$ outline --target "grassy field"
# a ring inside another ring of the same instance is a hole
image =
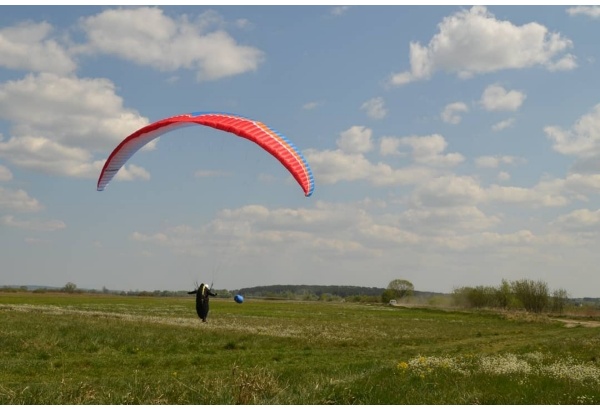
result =
[[[247,300],[241,306],[230,300],[212,299],[209,323],[201,323],[195,314],[193,298],[130,297],[77,294],[0,293],[0,404],[444,404],[600,404],[600,328],[567,324],[541,316],[339,303]]]

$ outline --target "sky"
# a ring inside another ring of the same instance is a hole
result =
[[[87,289],[144,290],[193,290],[195,283],[206,282],[221,290],[280,284],[385,287],[394,279],[410,280],[417,290],[449,293],[461,286],[498,286],[502,280],[544,280],[551,290],[564,289],[573,297],[600,297],[600,46],[600,6],[136,6],[0,6],[0,285],[64,286],[68,281]],[[262,122],[288,137],[302,152],[314,173],[315,192],[308,198],[281,164],[253,143],[222,131],[196,125],[166,134],[137,152],[102,193],[95,189],[102,165],[119,142],[139,128],[169,116],[199,111],[231,112]]]

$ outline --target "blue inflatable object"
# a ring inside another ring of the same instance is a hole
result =
[[[235,302],[240,304],[243,303],[244,299],[244,297],[242,295],[238,294],[236,296],[235,294],[234,300]]]

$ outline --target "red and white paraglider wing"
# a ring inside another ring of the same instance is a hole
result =
[[[113,151],[109,156],[100,174],[97,185],[97,190],[102,191],[127,161],[140,149],[148,143],[164,134],[179,128],[194,125],[202,125],[225,131],[254,142],[273,156],[288,170],[304,191],[305,196],[310,196],[314,189],[314,180],[312,172],[306,160],[290,140],[262,123],[232,114],[202,112],[176,116],[157,121],[138,130],[123,140]]]

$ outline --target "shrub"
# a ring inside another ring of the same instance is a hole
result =
[[[548,305],[549,297],[548,285],[544,281],[522,280],[521,280],[511,282],[511,286],[516,298],[520,301],[525,309],[530,312],[539,313],[543,312]]]

